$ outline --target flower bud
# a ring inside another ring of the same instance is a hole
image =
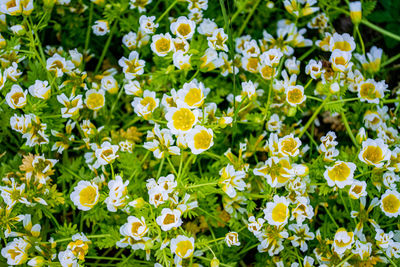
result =
[[[338,83],[336,81],[334,84],[333,82],[330,86],[330,91],[332,94],[336,93],[340,91],[340,87]]]
[[[350,15],[351,19],[354,24],[358,24],[361,22],[362,16],[362,6],[360,1],[355,1],[357,2],[351,2],[349,3]]]
[[[364,127],[361,127],[358,132],[356,136],[356,140],[358,144],[362,144],[363,141],[367,140],[367,135],[365,130]]]
[[[219,267],[220,261],[215,257],[211,260],[210,265],[210,267]]]

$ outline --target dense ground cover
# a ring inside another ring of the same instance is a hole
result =
[[[400,1],[287,0],[283,1],[245,0],[230,1],[184,0],[127,0],[117,1],[95,0],[0,0],[0,211],[1,265],[62,266],[377,266],[400,265],[400,195],[398,187],[400,181],[399,88],[398,82],[400,30],[399,23]]]

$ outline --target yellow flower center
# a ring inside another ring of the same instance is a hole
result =
[[[383,160],[382,149],[378,146],[368,146],[363,153],[362,156],[365,160],[374,163],[372,164],[376,164]]]
[[[334,60],[335,64],[338,65],[346,65],[347,62],[345,58],[343,57],[336,57]]]
[[[154,99],[155,98],[149,97],[144,97],[140,102],[143,106],[147,106],[147,110],[149,111],[153,111],[156,107],[156,103]]]
[[[346,52],[351,51],[351,47],[350,43],[349,43],[345,41],[338,41],[340,42],[335,42],[334,47],[333,45],[332,51],[336,50],[334,49],[340,49],[338,50],[344,51]]]
[[[210,145],[212,138],[212,137],[206,130],[202,130],[194,136],[194,145],[196,149],[208,149]]]
[[[79,194],[80,200],[80,204],[85,207],[93,207],[97,202],[96,198],[98,193],[95,187],[93,186],[87,186],[87,187],[81,190]]]
[[[181,35],[185,37],[186,36],[190,34],[191,33],[191,29],[190,25],[185,23],[182,23],[178,26],[177,31],[180,35]]]
[[[139,227],[143,226],[142,225],[142,223],[138,222],[133,222],[131,228],[132,233],[134,234],[138,234]]]
[[[161,53],[165,53],[169,51],[170,49],[170,44],[171,46],[170,40],[169,40],[165,38],[159,38],[155,43],[155,47],[157,51]]]
[[[303,97],[303,94],[301,90],[297,88],[288,91],[288,101],[293,104],[297,104],[300,103]]]
[[[272,218],[275,222],[279,222],[281,223],[285,221],[287,217],[287,213],[288,209],[286,205],[283,203],[279,203],[273,208],[272,213]]]
[[[254,58],[249,58],[247,62],[247,70],[254,73],[257,72],[258,65],[259,61],[258,58],[252,57]]]
[[[194,106],[198,107],[202,105],[204,101],[203,99],[203,95],[202,91],[198,88],[193,88],[189,90],[184,99],[184,102],[190,106]]]
[[[371,83],[363,83],[360,87],[360,94],[362,98],[369,99],[373,99],[378,97],[378,93],[375,89],[375,85]]]
[[[391,213],[395,213],[399,210],[400,206],[400,201],[395,195],[391,194],[387,195],[382,201],[382,206],[384,211]]]
[[[164,219],[163,222],[163,223],[167,225],[170,224],[174,223],[175,221],[175,216],[172,214],[167,214]]]
[[[103,107],[104,105],[105,100],[103,95],[99,93],[93,93],[89,95],[86,103],[88,108],[92,110],[97,110]]]
[[[294,138],[288,138],[282,141],[282,151],[286,154],[294,154],[296,152],[297,148],[297,143]]]
[[[189,250],[193,250],[193,246],[191,242],[188,240],[184,240],[186,241],[180,241],[177,245],[176,251],[175,251],[178,256],[182,258],[186,258],[190,256],[191,256],[192,253],[191,253],[185,257],[185,256]]]
[[[172,117],[174,127],[178,130],[186,131],[190,130],[195,122],[195,116],[189,109],[185,108],[181,108],[174,113]]]
[[[21,92],[17,92],[15,93],[11,96],[11,97],[13,101],[16,104],[14,105],[18,105],[21,99],[22,101],[24,98],[24,94]]]
[[[265,79],[271,79],[274,74],[274,68],[271,67],[267,65],[265,65],[261,70],[262,77]]]
[[[332,169],[328,171],[328,176],[334,181],[345,181],[350,175],[351,170],[350,169],[347,165],[347,164],[343,162],[336,165],[334,165]]]

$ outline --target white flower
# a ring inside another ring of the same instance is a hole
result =
[[[46,66],[47,70],[53,73],[58,77],[62,77],[64,73],[67,73],[72,71],[75,67],[71,60],[67,60],[59,55],[58,53],[55,53],[52,57],[48,58],[46,62]]]
[[[334,239],[333,245],[333,249],[337,254],[342,255],[344,254],[346,250],[351,248],[351,247],[354,242],[354,233],[352,232],[347,232],[346,229],[342,228],[339,228],[336,233]]]
[[[199,111],[196,109],[192,110],[185,107],[172,107],[167,109],[167,113],[165,115],[166,120],[168,121],[167,125],[173,134],[184,134],[190,131],[197,122],[198,120],[199,115]]]
[[[90,210],[98,201],[100,196],[97,185],[91,182],[87,181],[79,181],[79,182],[72,193],[71,192],[70,198],[77,208],[84,211]]]
[[[341,35],[335,32],[330,40],[330,51],[334,52],[335,50],[339,50],[344,52],[348,52],[350,53],[355,50],[356,46],[355,41],[354,43],[354,38],[347,33],[345,33]]]
[[[212,36],[207,37],[209,47],[214,49],[215,50],[221,50],[227,52],[228,52],[228,47],[226,43],[228,39],[228,35],[224,33],[224,29],[223,28],[219,28],[214,30]]]
[[[152,113],[159,105],[160,100],[156,97],[156,93],[153,91],[145,90],[143,94],[143,97],[135,97],[131,104],[134,109],[134,111],[137,115],[142,117],[145,119],[149,119]]]
[[[51,91],[51,87],[49,85],[48,81],[44,81],[36,80],[35,83],[28,88],[30,94],[35,97],[42,99],[48,99],[50,96]]]
[[[156,221],[163,231],[168,231],[175,227],[179,227],[182,223],[182,221],[180,217],[181,215],[181,211],[177,209],[172,210],[167,208],[165,208],[161,211],[161,215],[156,218]]]
[[[246,175],[247,174],[243,171],[235,171],[233,165],[229,164],[227,166],[221,169],[219,173],[221,177],[220,178],[219,183],[222,188],[222,190],[231,198],[233,198],[237,195],[236,190],[243,191],[245,188],[246,184],[243,180],[243,179]]]
[[[109,75],[108,76],[104,76],[101,80],[101,89],[108,92],[112,94],[114,94],[118,92],[118,83],[116,79],[113,76]]]
[[[282,59],[283,54],[280,50],[273,48],[267,51],[262,53],[260,57],[261,63],[270,67],[277,67],[279,64],[281,57]]]
[[[212,147],[214,143],[213,140],[213,133],[212,129],[209,129],[202,126],[197,125],[185,135],[185,139],[188,147],[190,148],[192,153],[196,155],[201,153],[207,150],[211,147]]]
[[[149,34],[153,34],[158,27],[159,25],[158,23],[154,23],[154,20],[157,18],[154,16],[147,17],[146,15],[142,15],[139,19],[140,28],[144,33]]]
[[[75,96],[71,94],[72,95],[68,98],[63,92],[61,95],[57,95],[57,98],[58,102],[65,106],[63,107],[65,108],[61,108],[61,113],[63,118],[69,118],[75,115],[80,111],[78,110],[83,108],[83,106],[82,95],[79,95]]]
[[[285,225],[287,222],[289,218],[289,206],[290,202],[284,197],[283,196],[281,197],[277,195],[276,194],[273,198],[273,202],[268,202],[266,207],[264,210],[265,217],[263,217],[267,220],[268,224],[278,226]]]
[[[386,162],[386,164],[390,163],[391,152],[387,144],[386,145],[382,139],[368,139],[362,143],[362,147],[359,154],[358,158],[363,162],[369,165],[375,166],[377,168],[382,168]]]
[[[365,181],[362,181],[354,180],[349,190],[349,196],[353,199],[358,199],[363,196],[366,196],[367,194],[367,193],[366,189],[367,185]]]
[[[172,238],[171,241],[171,253],[172,253],[176,254],[179,258],[184,259],[188,258],[193,255],[194,249],[194,239],[193,237],[189,238],[185,236],[179,234],[176,238]]]
[[[389,217],[398,217],[400,213],[400,193],[395,190],[386,190],[386,191],[381,197],[380,202],[380,206],[385,215]]]
[[[230,232],[226,234],[225,240],[229,248],[230,247],[233,245],[236,246],[240,246],[240,243],[238,237],[238,233],[236,232]]]
[[[106,165],[111,163],[118,157],[117,152],[120,146],[116,145],[112,145],[110,142],[106,141],[101,144],[101,147],[97,148],[95,151],[96,162],[94,163],[93,167],[97,169],[98,167]]]
[[[129,95],[139,96],[142,91],[142,90],[141,86],[139,82],[135,80],[131,80],[129,81],[124,86],[125,92],[128,96]]]
[[[126,79],[131,80],[135,78],[139,75],[142,75],[144,72],[145,61],[139,59],[139,53],[135,51],[130,52],[130,53],[128,58],[123,57],[119,59],[118,63],[123,69],[124,74]]]
[[[187,18],[183,16],[180,16],[176,21],[171,23],[170,28],[171,32],[177,36],[184,39],[191,39],[195,31],[196,25],[194,21]]]
[[[125,236],[129,236],[135,240],[141,240],[148,231],[148,228],[145,221],[144,217],[138,218],[134,216],[129,216],[128,218],[128,222],[123,225],[120,227],[120,231],[121,235]]]
[[[176,68],[180,70],[186,70],[191,68],[191,62],[190,64],[191,55],[189,54],[185,54],[185,52],[181,50],[177,51],[173,54],[173,63]]]
[[[354,163],[350,162],[336,161],[334,165],[330,167],[327,167],[327,168],[324,173],[324,178],[326,179],[329,186],[335,186],[335,185],[340,188],[343,188],[348,185],[352,185],[353,182],[354,172],[356,170],[356,166]]]
[[[105,202],[109,211],[113,212],[117,211],[118,208],[122,208],[126,203],[127,195],[127,187],[129,183],[129,181],[123,181],[121,176],[117,175],[116,175],[114,180],[110,180],[108,183],[109,192],[109,196],[106,198],[104,202]]]
[[[93,33],[98,36],[102,36],[106,35],[110,31],[108,22],[105,20],[97,20],[93,26],[92,27]]]
[[[76,257],[71,250],[68,249],[64,251],[60,251],[58,255],[58,258],[62,267],[78,267],[78,261]]]
[[[22,264],[26,262],[28,258],[28,255],[27,250],[31,247],[30,243],[26,240],[22,238],[16,238],[11,242],[7,243],[5,247],[1,249],[1,253],[3,257],[7,259],[7,264],[12,265],[18,265]]]
[[[163,57],[167,55],[173,48],[173,44],[171,35],[168,33],[164,34],[159,34],[155,35],[152,37],[151,50],[156,54],[161,57]]]
[[[11,87],[10,93],[9,91],[6,96],[6,101],[10,108],[15,109],[19,108],[23,108],[27,103],[27,99],[26,97],[28,92],[26,91],[28,90],[23,90],[19,85],[15,84]]]
[[[305,69],[305,72],[308,76],[309,74],[313,79],[317,80],[316,79],[320,78],[321,74],[325,72],[322,67],[322,63],[323,62],[319,61],[318,62],[312,59],[312,61],[311,59]]]
[[[200,24],[198,28],[197,29],[198,33],[203,35],[210,36],[213,34],[214,30],[218,29],[218,27],[216,23],[212,20],[208,18],[205,18]]]

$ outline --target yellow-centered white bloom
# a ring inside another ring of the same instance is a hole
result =
[[[391,217],[398,217],[400,213],[400,193],[395,190],[386,190],[386,192],[381,196],[380,203],[381,210],[385,213],[386,216]]]
[[[145,90],[143,94],[143,97],[135,97],[131,104],[134,109],[134,111],[137,115],[142,117],[145,119],[149,119],[151,116],[153,112],[159,105],[160,100],[156,97],[156,93],[153,91]]]
[[[262,176],[266,178],[268,184],[272,187],[278,188],[284,186],[292,176],[291,171],[292,167],[288,157],[283,157],[279,158],[274,156],[269,158],[265,162],[263,166],[254,169],[253,172],[256,175]]]
[[[332,69],[335,71],[340,72],[344,72],[352,67],[353,63],[351,62],[350,61],[352,56],[351,52],[345,52],[341,50],[337,49],[333,51],[330,58],[330,62],[332,63]]]
[[[167,55],[173,48],[173,43],[171,35],[168,33],[164,34],[159,34],[155,35],[152,37],[151,50],[156,54],[161,57],[163,57]]]
[[[78,267],[78,260],[71,250],[68,249],[64,251],[60,251],[58,254],[58,260],[59,260],[62,267]]]
[[[173,54],[173,63],[176,68],[180,70],[187,70],[191,68],[191,61],[190,63],[191,58],[191,54],[185,54],[185,52],[180,50]]]
[[[197,79],[194,79],[188,83],[184,84],[182,89],[178,90],[176,94],[177,94],[177,98],[176,103],[179,106],[186,107],[191,109],[196,108],[200,108],[204,103],[205,98],[210,89],[209,88],[205,88],[204,84],[202,82],[198,82]]]
[[[156,17],[154,16],[147,17],[146,15],[143,15],[139,18],[140,30],[147,34],[153,34],[158,27],[159,25],[158,23],[154,23]]]
[[[180,16],[175,22],[171,23],[170,28],[171,32],[177,36],[184,39],[191,39],[193,35],[195,32],[196,25],[194,21],[190,20],[184,16]]]
[[[79,110],[83,108],[83,106],[82,95],[80,95],[74,96],[73,94],[68,98],[64,93],[60,95],[57,95],[57,99],[59,103],[60,103],[65,106],[61,109],[61,113],[63,118],[69,118],[77,114],[78,114]]]
[[[218,29],[218,27],[216,23],[211,19],[207,18],[205,18],[200,24],[198,28],[197,29],[198,33],[202,35],[210,36],[213,34],[214,30]]]
[[[214,29],[212,36],[208,37],[207,38],[209,47],[214,49],[215,50],[221,50],[227,52],[228,52],[227,39],[228,41],[228,35],[224,33],[224,29],[223,28],[219,28],[215,30]]]
[[[28,259],[28,252],[27,250],[32,247],[31,246],[29,242],[23,238],[16,238],[11,242],[7,243],[7,244],[1,251],[2,256],[7,259],[7,264],[12,265],[19,265],[25,263]]]
[[[125,93],[128,95],[132,95],[137,96],[141,95],[142,91],[142,90],[141,86],[139,82],[135,80],[130,80],[124,85]]]
[[[130,53],[128,58],[123,57],[119,59],[118,63],[123,69],[124,74],[126,79],[131,80],[144,73],[144,71],[145,61],[139,59],[139,53],[135,51],[130,52]]]
[[[267,51],[262,53],[260,57],[259,57],[262,64],[274,68],[278,66],[283,54],[279,49],[273,48]]]
[[[324,71],[322,67],[322,63],[323,62],[319,61],[318,62],[313,59],[312,60],[311,59],[305,69],[305,72],[308,76],[309,74],[314,80],[319,79],[322,73],[324,73]]]
[[[213,140],[213,133],[212,129],[209,129],[202,126],[197,125],[185,135],[186,142],[188,147],[190,148],[192,153],[195,154],[199,154],[207,150],[211,147],[212,147],[214,143]]]
[[[233,245],[236,246],[240,246],[239,238],[238,237],[238,233],[236,232],[228,232],[225,237],[225,241],[229,248],[230,247]]]
[[[185,236],[181,235],[179,235],[175,238],[171,239],[171,253],[172,253],[176,254],[179,258],[184,259],[191,257],[194,251],[194,239],[193,237],[189,238]]]
[[[296,85],[294,86],[290,86],[286,88],[285,92],[286,96],[286,100],[288,104],[294,107],[295,107],[298,105],[303,103],[306,99],[306,97],[304,93],[304,87],[300,85]]]
[[[126,203],[128,190],[127,192],[127,187],[129,183],[129,180],[125,181],[126,182],[123,181],[121,176],[120,175],[116,175],[114,180],[110,180],[108,183],[109,192],[109,196],[104,201],[107,206],[107,209],[112,212],[116,212],[117,210],[118,209],[124,207]]]
[[[173,134],[181,134],[188,133],[198,121],[199,113],[200,112],[196,109],[192,110],[188,108],[184,107],[170,107],[172,108],[168,108],[165,117],[168,122],[167,125]]]
[[[86,96],[85,103],[88,109],[95,111],[97,111],[104,107],[105,103],[105,91],[101,89],[99,90],[91,89],[87,91],[85,95]]]
[[[72,252],[79,260],[83,260],[89,249],[89,244],[91,244],[91,241],[82,233],[77,233],[72,236],[72,242],[69,243],[67,247],[68,250],[72,251]]]
[[[366,192],[367,185],[365,181],[362,181],[354,180],[349,190],[349,196],[353,199],[358,199],[363,196],[366,196],[367,194],[367,190]]]
[[[97,20],[92,27],[93,33],[94,34],[98,36],[103,36],[110,32],[108,21],[104,20]]]
[[[70,198],[74,204],[79,209],[84,211],[88,211],[89,210],[98,202],[100,194],[99,195],[98,187],[96,184],[88,181],[79,181],[79,183],[75,187],[73,192],[71,193]]]
[[[315,0],[285,0],[283,1],[285,9],[291,14],[297,17],[307,16],[319,10],[319,7],[314,7],[312,6],[318,2]]]
[[[336,186],[339,188],[343,188],[348,185],[352,185],[353,181],[354,173],[356,166],[354,163],[350,162],[336,161],[334,165],[330,167],[327,167],[327,168],[324,173],[324,177],[327,181],[328,185],[332,187]]]
[[[182,221],[180,217],[182,213],[181,212],[180,210],[176,209],[172,210],[168,208],[164,208],[161,212],[161,215],[156,218],[156,221],[163,231],[168,231],[172,229],[172,228],[176,228],[180,226],[182,223]]]
[[[346,250],[351,248],[351,247],[354,242],[354,233],[352,232],[347,232],[346,229],[342,228],[339,228],[336,233],[334,238],[333,245],[333,249],[337,254],[342,255],[344,254]]]
[[[104,76],[101,80],[101,89],[108,92],[108,93],[112,94],[116,94],[118,92],[118,88],[119,89],[117,80],[111,75],[106,75],[108,76]]]
[[[44,81],[36,80],[35,83],[28,88],[30,94],[35,97],[46,100],[50,97],[51,89],[51,88],[49,85],[48,81]]]
[[[15,84],[11,87],[10,93],[9,91],[6,96],[6,101],[9,107],[13,109],[22,108],[27,104],[27,97],[26,99],[27,94],[27,90],[23,90],[19,85]]]
[[[368,138],[367,140],[362,143],[362,147],[358,156],[361,161],[369,165],[374,166],[377,168],[382,168],[385,164],[389,164],[390,162],[391,152],[387,144],[386,145],[382,139],[377,139],[373,140]]]
[[[332,37],[331,39],[330,37],[330,49],[332,52],[336,50],[339,50],[343,52],[348,52],[350,53],[354,51],[356,47],[356,45],[354,41],[354,38],[347,33],[345,33],[341,35],[337,33],[334,33]]]
[[[360,54],[354,54],[354,55],[358,60],[361,64],[363,69],[367,71],[368,73],[373,74],[379,71],[380,69],[381,62],[383,51],[381,48],[377,48],[376,46],[372,46],[370,50],[366,55],[367,56]]]
[[[67,73],[72,71],[75,67],[71,60],[67,60],[59,55],[58,53],[55,53],[52,57],[48,58],[46,62],[46,67],[48,71],[53,73],[58,77],[62,77],[64,73]]]
[[[227,166],[221,169],[219,173],[221,177],[220,178],[219,183],[222,188],[222,189],[230,198],[234,198],[237,194],[236,190],[243,191],[245,188],[246,184],[243,180],[243,179],[246,175],[247,174],[243,171],[235,171],[234,166],[230,164],[227,165]]]
[[[101,144],[101,147],[97,148],[95,151],[96,162],[94,163],[93,167],[97,169],[98,167],[112,163],[118,156],[117,153],[119,149],[119,145],[112,145],[110,142],[106,141]]]
[[[129,236],[135,240],[141,240],[148,231],[149,230],[144,218],[145,217],[138,218],[134,216],[129,216],[128,218],[128,222],[121,226],[120,231],[121,235],[125,236]]]
[[[146,6],[151,3],[152,3],[152,0],[130,0],[130,9],[138,8],[136,9],[138,9],[140,13],[145,12],[146,12]]]
[[[287,224],[289,217],[289,206],[290,202],[283,196],[281,197],[277,195],[274,195],[273,200],[273,202],[268,202],[266,208],[262,211],[264,211],[264,219],[267,220],[268,224],[278,226],[282,226]]]
[[[278,144],[278,148],[279,154],[283,155],[284,156],[289,156],[293,157],[297,156],[300,152],[299,147],[300,149],[301,143],[301,142],[299,138],[293,136],[295,135],[291,134],[283,137],[279,139]]]
[[[388,85],[383,81],[377,82],[373,79],[367,79],[367,80],[360,83],[358,87],[358,96],[360,99],[360,101],[365,102],[379,104],[379,100],[384,97],[384,94],[387,90]]]

